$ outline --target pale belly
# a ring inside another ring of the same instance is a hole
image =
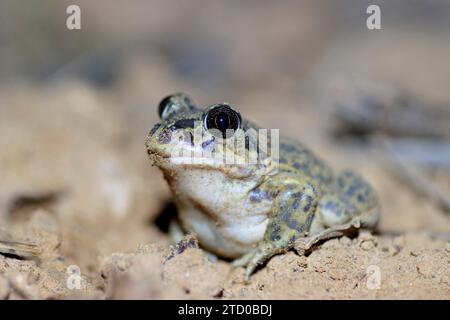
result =
[[[201,245],[208,250],[220,256],[230,258],[236,258],[246,253],[262,240],[268,221],[267,217],[260,216],[244,219],[239,222],[223,224],[217,224],[202,212],[192,207],[188,207],[184,205],[184,209],[179,212],[180,219],[185,230],[195,233]]]
[[[221,174],[214,174],[206,175],[202,172],[189,171],[179,174],[176,181],[172,181],[172,190],[183,190],[183,193],[178,193],[176,199],[179,217],[185,230],[195,233],[201,245],[211,252],[223,257],[236,258],[246,253],[262,240],[267,226],[272,201],[264,200],[256,203],[249,200],[248,193],[255,185],[254,181],[231,180]]]

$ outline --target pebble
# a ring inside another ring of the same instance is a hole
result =
[[[363,250],[368,251],[372,249],[373,247],[374,249],[374,242],[370,240],[366,240],[368,241],[362,241],[360,245],[360,246]]]

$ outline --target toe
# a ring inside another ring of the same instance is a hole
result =
[[[240,267],[244,267],[248,265],[248,264],[252,259],[254,255],[254,251],[252,251],[248,253],[239,258],[234,260],[232,263],[232,267],[235,268]]]

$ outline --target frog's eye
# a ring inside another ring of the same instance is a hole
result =
[[[170,105],[170,101],[172,97],[173,96],[166,96],[159,104],[158,109],[158,113],[160,118],[163,119],[163,115],[165,111]]]
[[[223,138],[230,137],[226,134],[231,132],[233,133],[240,128],[241,122],[241,117],[240,113],[230,106],[226,104],[217,104],[219,105],[214,105],[207,109],[203,116],[203,123],[206,130],[210,130],[213,132],[219,130]],[[234,130],[232,131],[227,131],[228,130]]]
[[[166,120],[172,115],[183,110],[189,111],[195,109],[195,106],[193,102],[190,97],[183,93],[175,93],[164,98],[159,104],[158,109],[158,113],[161,119]]]

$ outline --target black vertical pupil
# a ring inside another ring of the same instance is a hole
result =
[[[217,129],[218,129],[223,132],[230,128],[230,118],[228,114],[224,112],[221,112],[216,115],[215,120],[216,125]]]

